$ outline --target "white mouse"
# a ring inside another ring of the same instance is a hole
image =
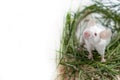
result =
[[[86,27],[88,28],[84,29],[82,36],[82,40],[81,38],[82,41],[80,41],[85,43],[85,47],[89,53],[88,58],[91,59],[93,58],[92,50],[96,49],[97,51],[101,56],[101,62],[106,62],[106,59],[104,58],[105,50],[106,47],[109,43],[111,39],[112,33],[110,29],[103,26],[99,24],[95,24],[97,25]]]

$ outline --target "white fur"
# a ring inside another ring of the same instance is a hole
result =
[[[108,29],[103,26],[99,24],[95,24],[94,26],[87,26],[82,32],[82,36],[80,38],[80,44],[85,43],[84,47],[86,48],[89,53],[88,59],[89,58],[93,57],[92,56],[92,50],[96,49],[98,53],[102,56],[101,58],[101,62],[105,62],[107,60],[104,59],[105,49],[106,47],[109,43],[111,39],[111,36],[113,35],[109,35],[109,37],[108,37],[104,39],[103,40],[100,36],[100,33],[105,30],[106,30]],[[84,34],[87,30],[90,34],[90,36],[86,39],[84,35]],[[97,35],[95,35],[96,32]]]
[[[85,43],[87,49],[90,53],[93,49],[96,49],[100,55],[104,55],[104,52],[106,47],[110,41],[110,38],[106,39],[104,39],[100,38],[100,32],[104,31],[106,28],[100,25],[94,25],[96,26],[89,27],[84,30],[83,33],[84,34],[85,31],[90,31],[91,33],[90,37],[88,38],[90,39],[86,39],[85,40],[84,35],[81,36],[83,36],[83,40]],[[94,33],[97,33],[97,36],[94,35]]]

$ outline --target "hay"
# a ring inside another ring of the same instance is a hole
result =
[[[87,7],[81,11],[79,9],[78,11],[74,13],[72,12],[68,12],[66,16],[66,20],[62,35],[60,48],[58,52],[57,58],[58,68],[59,72],[57,80],[117,80],[119,75],[120,75],[120,12],[119,14],[118,10],[114,10],[113,8],[120,7],[120,5],[110,3],[112,4],[108,6],[105,6],[105,4],[101,2],[94,1],[94,4]],[[86,49],[78,45],[80,44],[75,35],[77,27],[79,24],[81,22],[89,15],[93,13],[96,13],[102,15],[101,19],[98,19],[101,24],[107,27],[113,28],[112,29],[113,33],[116,33],[114,37],[112,37],[112,39],[109,45],[107,46],[105,56],[107,60],[105,63],[101,63],[100,60],[100,55],[95,51],[93,52],[94,56],[94,60],[89,60],[87,57],[88,53]],[[110,24],[113,23],[115,24]],[[79,47],[79,51],[78,49]],[[117,74],[117,78],[116,76]]]

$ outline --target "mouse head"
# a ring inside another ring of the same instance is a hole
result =
[[[96,30],[85,30],[83,34],[83,36],[87,41],[89,39],[93,42],[97,43],[102,39],[106,40],[110,38],[111,38],[112,34],[111,30],[108,28],[104,30],[100,32],[99,32]]]
[[[98,32],[97,31],[93,31],[88,30],[84,31],[83,35],[86,40],[89,40],[87,39],[91,40],[91,41],[96,43],[100,41],[100,36]]]

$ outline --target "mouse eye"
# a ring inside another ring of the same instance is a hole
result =
[[[97,36],[97,33],[94,33],[95,36]]]

